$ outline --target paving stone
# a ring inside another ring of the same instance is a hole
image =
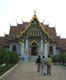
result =
[[[44,76],[37,72],[37,68],[36,64],[33,63],[35,62],[22,63],[21,61],[15,70],[14,70],[9,74],[8,75],[7,80],[66,80],[66,68],[59,66],[52,65],[52,75],[50,76]]]

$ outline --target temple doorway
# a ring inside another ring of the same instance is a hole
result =
[[[51,45],[49,48],[49,55],[53,56],[53,47]]]
[[[31,55],[33,56],[37,56],[38,52],[38,48],[37,50],[38,46],[37,43],[33,42],[31,46]]]

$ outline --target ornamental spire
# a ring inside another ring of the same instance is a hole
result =
[[[37,11],[35,9],[34,12],[34,16],[36,16]]]
[[[21,21],[23,25],[23,18],[21,18]]]
[[[16,19],[16,24],[18,24],[18,20],[17,22],[18,17],[18,15]]]

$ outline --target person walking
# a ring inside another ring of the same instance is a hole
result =
[[[46,60],[44,55],[42,58],[42,62],[41,66],[42,70],[41,73],[42,75],[46,75],[46,71],[47,73],[46,68]]]
[[[37,68],[37,72],[40,72],[41,62],[41,56],[38,56],[37,61],[36,59]]]

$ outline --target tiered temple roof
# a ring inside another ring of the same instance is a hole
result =
[[[15,40],[17,35],[20,35],[22,31],[23,32],[27,26],[30,22],[23,22],[22,24],[18,24],[15,26],[10,26],[10,28],[9,35],[5,35],[5,37],[0,37],[0,47],[4,47],[8,46],[8,41],[11,40]],[[64,38],[62,39],[58,36],[57,36],[55,27],[49,27],[49,25],[41,23],[40,23],[43,27],[47,33],[48,33],[51,38],[56,44],[57,48],[62,48],[60,49],[66,50],[66,39]]]

